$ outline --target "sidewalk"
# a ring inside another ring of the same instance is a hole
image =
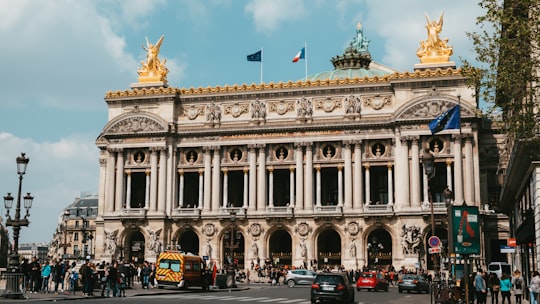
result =
[[[27,298],[18,300],[11,298],[0,297],[0,303],[13,303],[19,301],[43,301],[41,300],[52,301],[77,300],[102,298],[100,295],[102,291],[96,289],[94,292],[94,296],[87,296],[83,295],[82,291],[77,291],[76,295],[71,295],[62,293],[54,294],[54,292],[45,294],[41,293],[27,293],[23,296]],[[161,289],[157,288],[142,289],[140,285],[136,283],[133,288],[126,289],[126,298],[156,294],[168,294],[183,293],[187,291],[174,288],[165,288]],[[207,292],[224,292],[244,290],[249,289],[249,285],[245,284],[238,284],[238,288],[228,289],[211,289]],[[199,288],[192,291],[201,292]],[[0,290],[1,294],[4,290]]]

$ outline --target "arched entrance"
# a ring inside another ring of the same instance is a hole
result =
[[[130,236],[126,243],[127,248],[122,248],[120,255],[123,257],[123,253],[126,253],[126,256],[132,261],[137,264],[143,263],[145,259],[144,253],[145,251],[145,238],[143,234],[139,231],[135,231]]]
[[[392,265],[392,240],[390,234],[384,229],[380,228],[371,232],[368,237],[366,247],[367,251],[368,263],[368,268],[373,270],[376,269],[383,269],[387,267]]]
[[[223,253],[223,264],[235,263],[239,269],[243,269],[245,264],[244,251],[245,253],[245,240],[243,234],[238,230],[233,228],[231,229],[227,229],[223,235],[222,243]]]
[[[317,256],[317,267],[320,269],[329,267],[331,269],[342,266],[341,257],[341,237],[334,229],[328,229],[321,232],[318,237],[317,242],[318,253]]]
[[[177,244],[179,245],[179,249],[187,253],[191,253],[197,255],[199,255],[200,250],[199,247],[199,238],[197,234],[192,230],[191,229],[185,231],[179,236]]]
[[[282,229],[274,232],[270,237],[269,242],[269,246],[270,256],[274,264],[279,265],[285,265],[292,266],[292,239],[288,231]]]

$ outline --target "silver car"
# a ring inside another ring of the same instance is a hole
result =
[[[316,272],[309,270],[301,269],[297,269],[295,270],[289,270],[285,276],[285,281],[288,287],[293,287],[298,284],[301,285],[309,285],[313,283],[314,279],[317,274]]]

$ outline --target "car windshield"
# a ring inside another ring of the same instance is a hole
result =
[[[372,273],[363,273],[362,272],[361,277],[366,278],[373,278],[374,276],[374,274]]]
[[[420,278],[419,276],[413,275],[405,275],[403,278],[403,280],[419,280]]]
[[[316,282],[319,283],[338,284],[342,284],[343,282],[343,278],[339,276],[333,276],[325,275],[323,276],[319,276],[316,278]]]

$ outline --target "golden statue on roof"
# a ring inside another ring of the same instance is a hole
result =
[[[139,77],[139,83],[160,83],[166,84],[167,82],[166,77],[169,71],[165,66],[166,60],[160,61],[158,57],[159,51],[164,38],[163,34],[155,45],[149,42],[146,36],[146,48],[143,44],[142,48],[147,52],[146,61],[147,62],[141,61],[142,67],[137,70]]]
[[[448,46],[448,38],[442,39],[439,36],[442,30],[444,13],[442,13],[438,21],[436,20],[431,21],[429,17],[426,12],[426,18],[427,22],[426,27],[428,35],[427,41],[420,41],[420,46],[416,54],[420,59],[421,63],[442,63],[449,62],[450,56],[452,55],[453,51],[451,46]]]

